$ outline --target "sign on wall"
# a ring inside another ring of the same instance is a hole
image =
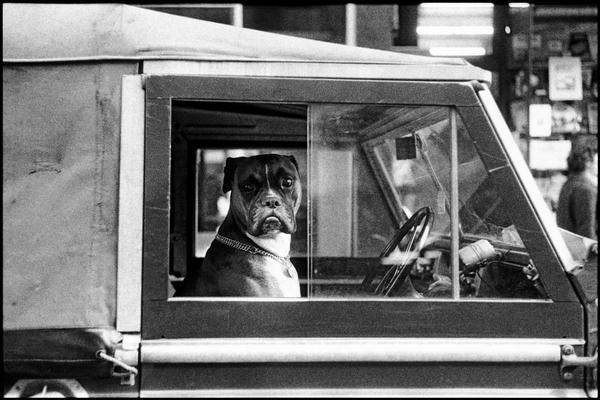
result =
[[[578,57],[549,57],[548,61],[549,75],[549,97],[551,101],[574,100],[583,100],[582,79],[582,72],[581,59]]]

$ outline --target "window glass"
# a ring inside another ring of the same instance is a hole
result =
[[[311,295],[315,297],[406,297],[423,298],[423,292],[438,279],[448,279],[450,274],[448,260],[439,263],[440,258],[448,256],[438,251],[424,251],[427,245],[439,236],[449,238],[450,234],[448,188],[449,153],[443,138],[448,136],[448,112],[445,108],[431,107],[338,106],[325,105],[312,108],[310,166],[311,198],[313,207],[311,222]],[[415,223],[413,229],[398,236],[398,229],[406,224],[412,216]],[[452,292],[436,290],[429,295],[449,296]]]
[[[539,278],[535,264],[521,237],[514,219],[514,204],[504,199],[502,189],[504,185],[502,179],[487,170],[474,143],[461,120],[457,120],[458,131],[459,212],[461,239],[460,259],[462,264],[461,281],[461,296],[513,298],[547,298],[546,293]]]
[[[449,107],[321,104],[306,106],[266,104],[182,102],[176,105],[173,115],[171,230],[184,237],[187,231],[193,232],[184,242],[190,256],[173,256],[171,260],[185,260],[185,267],[171,268],[171,283],[176,290],[190,274],[202,275],[206,253],[232,206],[232,192],[224,185],[228,159],[273,154],[295,157],[302,194],[296,215],[297,228],[291,236],[289,258],[274,265],[279,269],[290,261],[295,268],[287,273],[301,289],[289,297],[306,297],[318,299],[446,299],[507,298],[539,299],[547,297],[530,254],[512,217],[511,204],[503,198],[501,178],[486,168],[478,148],[458,114]],[[454,199],[459,218],[452,226],[451,154],[454,145],[457,152],[458,199]],[[260,181],[262,176],[275,176],[281,172],[262,166],[250,186],[258,185],[266,192],[281,181]],[[263,242],[242,235],[238,241],[264,250]],[[458,254],[452,255],[452,230],[457,230]],[[193,211],[179,212],[177,208],[191,203]],[[236,181],[238,193],[245,190],[244,181]],[[252,295],[256,297],[288,297],[283,293],[274,295]],[[254,201],[248,191],[244,208]],[[240,250],[230,243],[225,253]],[[172,253],[177,255],[177,242],[172,241]],[[187,182],[193,182],[193,190],[187,190]]]
[[[300,187],[307,188],[307,106],[294,104],[249,103],[235,102],[208,102],[189,100],[175,100],[172,105],[171,128],[171,183],[169,292],[170,296],[212,296],[186,287],[194,286],[205,278],[207,252],[231,209],[232,182],[226,185],[226,167],[228,162],[269,154],[278,154],[293,161],[297,165],[287,164],[296,171]],[[302,286],[301,293],[306,296],[307,212],[307,200],[305,195],[299,196],[294,220],[295,231],[287,245],[289,249],[286,253],[295,265],[295,272]],[[237,250],[230,246],[211,258],[211,264],[225,262],[222,256]],[[257,249],[261,246],[242,234],[235,246],[242,242]],[[240,213],[248,213],[249,199],[243,204],[239,204]],[[239,253],[240,257],[251,255],[247,253]],[[272,170],[271,174],[279,174],[278,170]],[[242,279],[246,271],[239,271]],[[247,169],[239,167],[236,172]]]
[[[452,298],[452,271],[458,271],[459,294],[463,298],[499,297],[534,298],[545,297],[535,266],[511,218],[511,205],[502,198],[502,182],[494,179],[486,169],[478,152],[462,121],[457,117],[459,238],[458,269],[452,266],[450,204],[451,138],[450,109],[446,107],[411,107],[322,105],[311,108],[311,128],[309,161],[311,190],[310,247],[311,252],[309,292],[312,297],[343,298],[353,297],[408,298]]]

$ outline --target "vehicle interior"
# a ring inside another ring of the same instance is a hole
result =
[[[201,268],[204,255],[227,211],[229,204],[228,193],[222,193],[223,166],[227,157],[273,153],[294,155],[298,162],[304,195],[297,217],[299,229],[293,236],[290,257],[299,274],[302,297],[336,299],[361,298],[453,298],[451,217],[451,113],[449,107],[336,104],[280,104],[176,100],[172,108],[171,230],[169,274],[173,293],[189,268]],[[511,216],[510,203],[503,199],[501,184],[487,170],[467,129],[458,117],[455,124],[458,165],[458,236],[459,298],[511,298],[542,299],[547,297],[532,259]]]

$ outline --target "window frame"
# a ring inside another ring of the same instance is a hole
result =
[[[581,306],[538,218],[522,187],[519,179],[478,99],[474,86],[468,82],[455,82],[284,78],[222,77],[151,75],[146,77],[143,254],[142,281],[142,339],[220,337],[500,337],[583,338],[583,315]],[[425,300],[391,299],[309,299],[169,298],[168,291],[171,143],[171,104],[174,99],[307,104],[309,124],[311,103],[348,103],[363,104],[445,106],[454,108],[478,147],[484,163],[488,169],[507,185],[505,192],[515,204],[522,204],[515,217],[536,234],[534,243],[525,243],[534,258],[550,300],[484,299],[429,299]]]

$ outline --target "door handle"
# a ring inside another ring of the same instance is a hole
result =
[[[596,348],[593,356],[578,356],[575,351],[572,345],[563,345],[561,353],[561,375],[563,380],[568,381],[572,380],[574,376],[573,372],[577,367],[592,368],[597,368],[598,362],[598,350]]]

